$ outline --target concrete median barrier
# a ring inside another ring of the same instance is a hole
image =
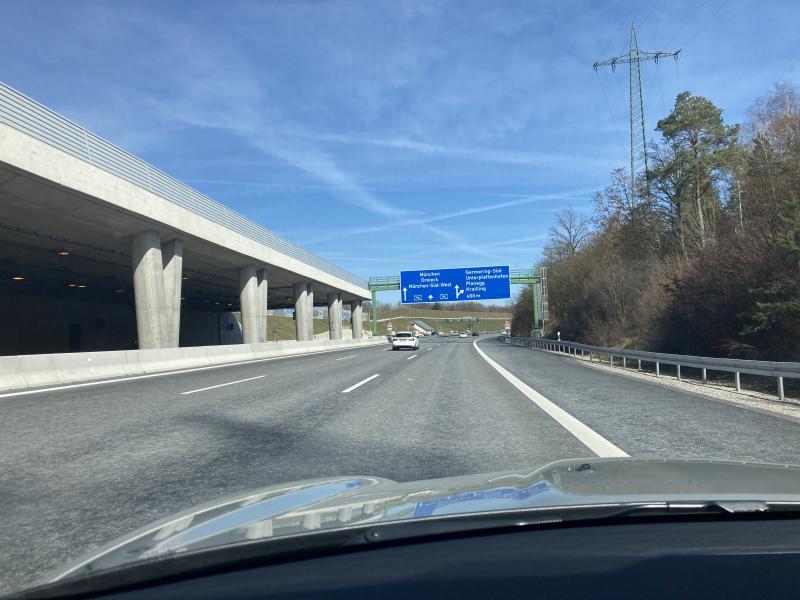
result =
[[[206,366],[210,364],[206,352],[206,347],[187,347],[186,348],[156,349],[130,351],[132,355],[129,364],[130,374],[147,374],[169,370],[176,370]],[[249,353],[243,353],[243,356],[249,356]]]
[[[0,358],[0,378],[5,385],[9,386],[9,389],[22,388],[26,387],[26,384],[23,371],[24,369],[22,356],[4,356]]]
[[[76,353],[56,354],[28,355],[19,356],[21,364],[20,374],[24,383],[23,388],[37,387],[58,384],[66,384],[128,375],[128,367],[125,351]],[[15,389],[6,387],[5,372],[0,377],[0,389]]]
[[[0,392],[142,375],[200,367],[221,365],[275,357],[308,354],[343,348],[377,345],[385,343],[383,339],[365,338],[361,340],[349,340],[287,341],[246,345],[207,346],[166,349],[28,355],[0,357]]]

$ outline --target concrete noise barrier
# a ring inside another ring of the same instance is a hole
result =
[[[221,365],[275,357],[308,354],[329,350],[385,344],[385,337],[350,340],[287,341],[255,344],[244,344],[163,349],[0,356],[0,391],[23,390],[47,386],[62,385],[194,368]]]

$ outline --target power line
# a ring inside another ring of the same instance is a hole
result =
[[[700,27],[694,32],[682,46],[682,48],[687,46],[708,23],[717,16],[724,6],[727,4],[728,0],[723,0],[718,7]]]
[[[623,29],[625,25],[629,20],[634,13],[636,9],[641,2],[641,0],[638,0],[631,9],[624,19],[619,27],[611,37],[606,45],[600,53],[603,54],[607,51],[616,38]]]
[[[653,4],[650,10],[647,14],[640,22],[640,29],[642,28],[654,11],[660,2],[660,0],[656,0]]]
[[[619,97],[621,102],[624,103],[625,101],[625,94],[623,93],[619,79],[615,78],[614,81],[615,81],[618,92]],[[623,114],[624,116],[624,112],[623,110]]]
[[[612,105],[609,98],[602,80],[598,76],[597,80],[599,83],[602,93],[604,97],[609,114],[613,123],[616,119],[615,111],[612,109]],[[615,128],[621,146],[624,147],[625,146],[625,142],[620,131]]]
[[[661,105],[662,114],[666,113],[666,106],[664,100],[664,96],[661,79],[660,74],[660,69],[657,72],[657,79],[659,90],[660,95]]]
[[[707,4],[708,4],[709,0],[704,0],[698,7],[689,19],[687,19],[676,33],[666,42],[665,46],[671,45],[674,40],[680,35],[689,23],[693,21],[694,19]]]

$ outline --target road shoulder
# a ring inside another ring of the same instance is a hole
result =
[[[780,402],[777,398],[755,392],[739,392],[710,384],[703,384],[689,380],[680,381],[670,376],[655,377],[653,374],[610,366],[545,350],[533,350],[563,357],[585,367],[616,375],[630,379],[647,382],[669,390],[677,390],[707,400],[717,402],[771,416],[776,416],[800,424],[800,407],[792,402]]]

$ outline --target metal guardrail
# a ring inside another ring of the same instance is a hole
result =
[[[210,220],[300,261],[362,288],[368,288],[367,281],[322,258],[265,228],[171,177],[147,163],[72,122],[10,87],[0,82],[0,122],[119,177]]]
[[[800,362],[777,362],[704,357],[598,347],[579,343],[538,338],[512,337],[502,336],[506,343],[557,352],[565,354],[584,357],[588,354],[590,362],[595,356],[608,356],[611,366],[614,366],[614,358],[622,359],[622,368],[627,368],[627,360],[636,360],[640,371],[642,362],[655,364],[655,376],[660,377],[660,364],[666,364],[676,366],[676,378],[681,381],[681,367],[686,367],[700,369],[702,373],[702,381],[706,383],[708,370],[735,373],[736,390],[741,391],[740,373],[777,378],[778,398],[784,401],[784,378],[800,378]]]

